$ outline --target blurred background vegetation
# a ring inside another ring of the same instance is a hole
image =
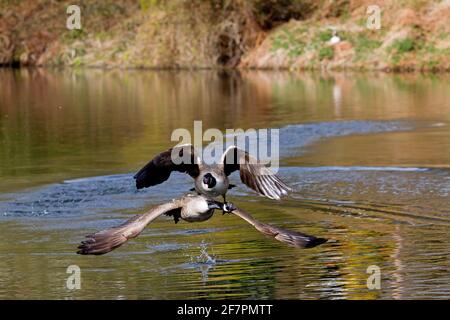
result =
[[[132,0],[80,1],[82,30],[67,30],[66,25],[66,8],[77,1],[34,0],[0,0],[0,64],[17,66],[28,65],[120,67],[182,68],[241,67],[265,68],[314,69],[321,68],[344,69],[423,70],[429,71],[450,70],[450,1],[444,0],[336,0],[192,0]],[[379,5],[381,14],[381,30],[371,30],[366,27],[368,5]],[[329,42],[334,34],[340,40],[335,43]]]

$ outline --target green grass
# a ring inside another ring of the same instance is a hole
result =
[[[273,38],[272,44],[271,51],[276,51],[280,49],[288,52],[288,56],[292,58],[299,56],[304,52],[305,44],[301,39],[302,35],[306,29],[297,28],[291,31],[287,29],[283,29],[278,35]]]
[[[319,33],[317,37],[321,42],[325,42],[329,41],[332,37],[333,35],[331,30],[327,29],[327,30],[319,32]]]
[[[355,37],[351,39],[351,41],[355,48],[355,50],[357,54],[367,54],[374,50],[378,48],[382,45],[382,42],[377,40],[371,39],[367,37],[364,35],[359,35]]]
[[[334,52],[333,48],[329,47],[324,47],[320,49],[319,50],[318,54],[319,56],[319,60],[330,59],[332,59],[334,56]]]
[[[68,30],[62,34],[62,39],[65,41],[71,41],[83,39],[87,34],[87,32],[83,29],[75,29],[71,30]]]
[[[415,50],[417,45],[415,43],[413,39],[407,37],[407,38],[395,40],[393,44],[389,47],[390,51],[395,50],[396,53],[401,54],[413,51]]]
[[[443,40],[445,40],[449,35],[450,37],[450,32],[446,32],[444,31],[442,32],[438,35],[438,39]]]
[[[439,65],[439,61],[435,60],[428,60],[430,61],[426,62],[426,67],[431,70],[436,69]]]
[[[80,57],[76,57],[72,62],[72,66],[76,68],[79,67],[83,66],[84,64],[83,59]]]
[[[395,66],[399,64],[402,60],[404,54],[412,52],[421,46],[418,42],[414,41],[414,39],[407,37],[408,38],[399,39],[395,40],[393,44],[389,47],[388,46],[387,51],[391,53],[391,63]]]
[[[145,11],[152,7],[156,6],[158,4],[158,0],[139,0],[139,2],[141,10]]]

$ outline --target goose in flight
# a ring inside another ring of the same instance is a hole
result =
[[[258,193],[271,199],[280,200],[281,197],[287,195],[292,189],[288,186],[276,175],[271,170],[260,163],[245,151],[240,149],[235,146],[230,146],[223,154],[218,164],[210,165],[202,162],[200,157],[192,144],[185,144],[176,146],[157,155],[137,173],[134,177],[137,189],[145,188],[159,184],[167,180],[172,172],[176,171],[189,174],[195,181],[195,191],[200,194],[210,197],[222,196],[225,202],[227,190],[235,186],[230,184],[228,176],[235,171],[239,171],[241,180],[246,185]]]
[[[161,215],[173,216],[176,224],[181,219],[188,222],[198,222],[207,220],[211,218],[215,209],[220,209],[226,212],[231,213],[243,219],[250,224],[257,230],[266,235],[274,238],[279,241],[295,247],[304,248],[311,248],[321,244],[328,240],[272,226],[258,221],[249,214],[230,203],[222,203],[208,198],[202,195],[196,195],[188,194],[179,199],[175,199],[169,202],[154,207],[144,214],[135,216],[118,226],[103,230],[87,236],[87,240],[83,241],[79,247],[77,253],[84,255],[101,255],[109,252],[117,248],[130,239],[137,237],[145,228],[148,224]]]

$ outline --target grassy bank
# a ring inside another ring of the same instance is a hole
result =
[[[414,0],[386,1],[342,0],[338,1],[268,0],[195,0],[191,1],[173,0],[162,1],[150,0],[91,1],[80,5],[82,16],[82,30],[70,30],[66,28],[66,7],[74,2],[68,1],[0,0],[0,65],[26,65],[87,67],[152,68],[208,68],[217,67],[311,69],[352,69],[408,71],[450,71],[450,1]],[[369,30],[366,26],[368,5],[378,4],[381,9],[381,30]],[[334,44],[329,41],[334,35],[340,39]]]

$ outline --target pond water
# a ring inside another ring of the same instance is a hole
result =
[[[376,299],[450,298],[450,77],[446,75],[351,73],[230,72],[218,71],[161,71],[0,69],[0,299],[171,299],[175,298]],[[228,199],[266,223],[327,238],[329,242],[311,249],[292,248],[263,236],[237,217],[218,213],[210,220],[202,223],[175,223],[166,217],[156,220],[137,238],[105,256],[82,256],[75,254],[77,245],[88,233],[114,225],[157,204],[179,196],[193,186],[189,177],[176,173],[164,184],[141,191],[135,190],[132,174],[156,154],[172,145],[169,137],[175,128],[193,129],[193,120],[203,120],[203,128],[280,128],[281,178],[297,189],[289,199],[279,202],[260,197],[240,183],[238,174],[231,178],[238,187],[230,191]],[[81,290],[70,290],[66,288],[67,269],[71,264],[81,267]],[[367,289],[367,267],[377,265],[381,272],[381,289]]]

